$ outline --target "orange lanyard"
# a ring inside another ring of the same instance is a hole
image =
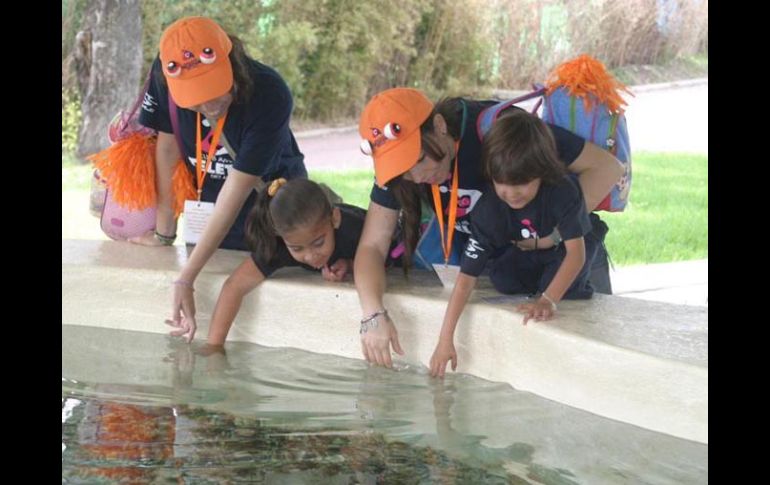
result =
[[[202,189],[207,173],[207,169],[213,161],[217,146],[223,130],[227,114],[217,121],[213,136],[211,142],[206,161],[202,161],[202,147],[201,124],[201,114],[197,112],[196,161],[196,170],[197,186],[198,202],[201,199]]]
[[[455,155],[453,177],[449,201],[447,228],[447,237],[445,238],[443,210],[440,195],[439,184],[432,184],[432,192],[434,205],[439,225],[441,239],[441,243],[445,258],[445,265],[447,264],[450,256],[457,213],[458,189],[459,179],[458,168],[459,142],[455,142]]]

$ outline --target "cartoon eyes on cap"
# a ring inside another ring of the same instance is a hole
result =
[[[208,48],[203,49],[199,57],[201,62],[204,64],[210,64],[216,61],[216,55],[212,48]]]
[[[364,155],[371,156],[372,154],[372,148],[371,144],[368,140],[364,139],[361,140],[360,147],[361,151]]]
[[[181,73],[181,68],[175,61],[171,61],[167,63],[166,70],[167,75],[171,77],[176,77],[180,75]]]
[[[400,125],[396,123],[387,123],[384,129],[384,135],[387,139],[392,140],[397,138],[401,131]]]
[[[191,60],[194,64],[195,55],[192,51],[184,50],[182,52],[183,62],[179,63],[176,61],[169,61],[166,66],[166,73],[170,78],[178,77],[182,71],[182,64],[189,66]],[[216,55],[213,49],[208,47],[202,49],[201,53],[198,57],[202,64],[213,64],[216,60]]]
[[[371,128],[372,134],[375,140],[374,145],[379,146],[388,140],[394,140],[398,137],[402,130],[400,125],[396,123],[387,123],[382,131],[377,128]],[[368,139],[362,139],[360,145],[360,149],[362,153],[368,156],[372,156],[374,146]],[[381,139],[380,135],[384,135],[385,140]]]

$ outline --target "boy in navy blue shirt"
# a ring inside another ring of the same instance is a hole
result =
[[[431,359],[431,376],[443,376],[449,359],[456,370],[457,356],[453,341],[456,325],[478,277],[491,257],[490,279],[497,290],[503,293],[539,294],[533,302],[519,305],[517,309],[525,314],[524,323],[533,318],[538,321],[551,318],[556,311],[556,304],[562,299],[590,299],[594,291],[589,280],[590,261],[585,257],[592,252],[587,250],[584,236],[592,230],[580,187],[568,176],[563,164],[558,159],[553,138],[545,124],[536,117],[522,110],[513,110],[494,123],[485,141],[482,153],[482,162],[485,174],[495,189],[486,191],[471,214],[471,234],[462,257],[460,271],[446,311],[438,344]],[[540,236],[553,234],[556,229],[555,245],[546,249],[537,248]]]

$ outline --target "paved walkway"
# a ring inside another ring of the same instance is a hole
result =
[[[627,98],[628,103],[626,115],[632,149],[636,151],[677,151],[701,153],[708,153],[708,78],[677,82],[637,86],[630,88],[636,96]],[[343,170],[370,170],[372,165],[371,159],[361,153],[359,148],[360,140],[356,126],[314,130],[296,133],[298,143],[306,158],[306,166],[310,171]],[[506,93],[500,93],[504,98]]]
[[[614,294],[620,296],[639,299],[708,307],[708,259],[671,263],[628,266],[610,272]]]

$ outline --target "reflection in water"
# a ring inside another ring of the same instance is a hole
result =
[[[137,405],[99,399],[78,399],[76,405],[71,398],[64,402],[71,409],[71,416],[63,425],[62,442],[67,447],[63,454],[63,478],[70,480],[76,478],[99,477],[127,481],[131,483],[147,483],[155,467],[161,466],[173,458],[173,449],[175,438],[175,419],[173,409],[166,407]]]
[[[141,406],[86,397],[73,410],[71,417],[63,424],[63,441],[67,447],[63,455],[63,477],[71,484],[99,477],[143,484],[183,477],[189,483],[223,483],[242,481],[279,481],[281,477],[327,483],[420,483],[425,481],[443,483],[528,483],[508,473],[472,467],[434,448],[413,446],[403,442],[389,440],[381,433],[349,433],[339,429],[320,429],[309,431],[281,426],[266,426],[263,421],[183,406],[176,408]]]
[[[397,372],[367,366],[365,362],[289,349],[268,348],[242,343],[230,343],[226,354],[159,335],[63,325],[62,432],[62,474],[67,483],[189,483],[535,483],[558,484],[589,483],[704,483],[707,479],[707,447],[604,419],[498,384],[455,374],[442,381],[429,378],[424,370],[402,364]]]

